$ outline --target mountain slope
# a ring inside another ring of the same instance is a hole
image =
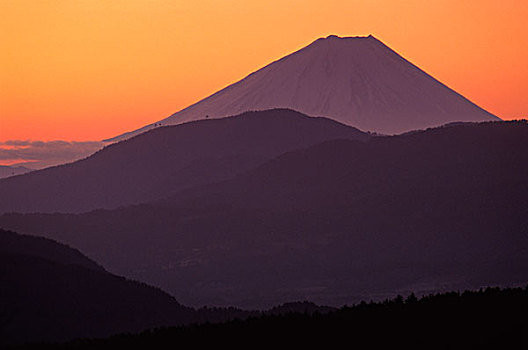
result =
[[[33,172],[26,175],[0,180],[0,212],[79,212],[102,208],[110,208],[162,198],[188,187],[226,179],[262,163],[268,159],[287,151],[309,146],[327,140],[338,138],[365,140],[370,136],[355,129],[324,118],[312,118],[291,110],[276,109],[262,112],[248,112],[236,117],[193,122],[176,126],[157,129],[139,136],[107,147],[86,159],[69,164]]]
[[[113,275],[106,272],[91,261],[70,248],[42,238],[18,235],[12,232],[0,230],[0,240],[9,245],[1,247],[0,256],[0,344],[52,340],[66,340],[78,337],[100,337],[122,332],[137,332],[151,327],[182,324],[197,320],[196,312],[179,304],[174,298],[158,289]]]
[[[241,113],[250,110],[261,110],[273,108],[290,108],[309,115],[324,116],[365,131],[392,134],[446,124],[455,121],[475,121],[498,120],[498,118],[477,106],[433,78],[406,60],[373,36],[363,37],[344,37],[331,36],[321,38],[304,48],[266,66],[243,79],[188,107],[162,120],[130,133],[124,134],[107,141],[120,140],[162,125],[171,125],[207,118],[218,118]]]
[[[20,255],[31,256],[44,259],[56,263],[66,265],[76,265],[84,268],[101,272],[105,272],[104,268],[80,253],[79,251],[65,245],[45,238],[18,234],[14,232],[7,231],[0,229],[0,254],[5,255]]]
[[[75,246],[104,264],[109,270],[162,287],[186,304],[199,305],[207,304],[264,307],[290,300],[310,300],[323,304],[339,305],[404,293],[474,288],[479,286],[524,283],[528,280],[528,211],[528,125],[524,121],[455,125],[393,137],[377,137],[365,142],[335,140],[285,154],[232,180],[187,190],[168,200],[109,211],[102,210],[80,215],[31,215],[9,214],[0,217],[0,225],[25,232],[51,237]]]
[[[26,173],[31,171],[33,170],[20,166],[4,166],[0,165],[0,179],[3,178],[9,177]]]

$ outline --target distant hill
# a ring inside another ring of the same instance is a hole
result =
[[[368,142],[334,140],[284,154],[231,180],[186,190],[167,200],[112,210],[101,210],[79,215],[42,214],[29,215],[7,214],[0,217],[0,225],[23,232],[50,237],[74,246],[103,264],[110,271],[160,286],[188,305],[229,305],[266,308],[290,300],[308,300],[325,305],[340,305],[364,299],[377,299],[408,292],[427,293],[432,291],[459,290],[490,285],[512,285],[528,282],[528,181],[528,124],[524,122],[495,122],[447,126],[399,136],[371,138]]]
[[[111,208],[163,198],[185,188],[226,179],[261,164],[270,158],[291,150],[305,147],[336,138],[366,140],[370,136],[355,129],[325,118],[312,118],[291,110],[277,109],[260,112],[248,112],[235,117],[218,120],[204,120],[171,127],[159,128],[126,141],[111,145],[83,160],[30,173],[24,176],[0,180],[0,212],[81,212],[101,208]]]
[[[20,166],[4,166],[0,165],[0,179],[22,174],[32,171],[32,169],[27,168]]]
[[[331,35],[317,40],[309,45],[272,63],[250,74],[243,79],[164,119],[134,131],[113,138],[107,141],[121,140],[162,125],[173,125],[208,118],[220,118],[245,112],[249,110],[264,110],[272,108],[289,108],[314,116],[324,116],[344,124],[356,127],[363,131],[369,131],[386,134],[397,134],[412,130],[443,125],[451,122],[464,121],[473,122],[498,120],[500,119],[479,107],[412,64],[372,35],[365,37],[340,37]]]

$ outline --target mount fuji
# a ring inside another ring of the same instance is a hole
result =
[[[331,35],[325,38],[318,39],[309,45],[262,68],[239,81],[184,109],[162,120],[105,141],[118,141],[160,126],[173,125],[208,118],[220,118],[254,110],[262,110],[274,108],[290,108],[312,116],[323,116],[363,130],[386,134],[394,134],[461,121],[470,122],[500,120],[435,79],[405,59],[373,36],[363,37],[340,37]]]

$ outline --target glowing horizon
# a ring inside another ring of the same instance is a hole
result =
[[[528,52],[528,30],[524,22],[528,14],[528,4],[514,1],[480,1],[475,3],[451,1],[409,1],[404,4],[391,1],[277,1],[149,1],[22,1],[0,2],[3,20],[0,26],[0,140],[102,140],[162,119],[200,100],[256,70],[323,37],[333,34],[340,36],[365,36],[372,34],[414,64],[481,107],[504,119],[527,117],[528,102],[524,95],[528,87],[528,68],[525,63]]]

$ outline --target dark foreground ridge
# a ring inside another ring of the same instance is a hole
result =
[[[30,342],[55,341],[66,341],[82,337],[104,337],[125,332],[137,332],[154,327],[183,325],[204,322],[219,322],[235,318],[248,317],[249,313],[232,308],[228,309],[218,309],[204,308],[197,310],[181,305],[171,296],[156,288],[109,273],[100,266],[76,250],[48,239],[21,235],[0,229],[0,350],[4,344],[20,344]]]
[[[291,313],[279,315],[267,314],[242,321],[237,320],[219,324],[207,324],[194,326],[158,329],[137,334],[126,334],[104,339],[85,339],[63,344],[43,344],[21,347],[16,349],[66,349],[167,348],[193,345],[197,347],[208,346],[236,348],[268,347],[280,345],[293,345],[297,348],[320,346],[327,348],[344,344],[352,348],[366,348],[443,349],[502,349],[525,348],[528,344],[528,320],[525,316],[528,309],[528,288],[501,289],[497,288],[488,288],[484,290],[460,293],[456,292],[426,296],[418,300],[413,293],[405,299],[400,296],[380,303],[363,303],[350,307],[346,306],[330,313]]]

